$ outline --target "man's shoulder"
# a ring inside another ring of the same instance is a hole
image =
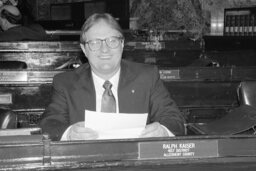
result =
[[[127,61],[123,61],[122,64],[121,69],[122,73],[122,77],[125,77],[126,79],[137,80],[143,80],[143,84],[150,84],[150,82],[158,78],[159,76],[159,72],[157,66],[148,64],[138,63]]]
[[[123,59],[122,64],[128,71],[129,72],[134,74],[137,75],[141,74],[146,75],[150,75],[154,73],[158,72],[158,67],[154,65],[142,63],[139,63],[131,61],[124,60]]]
[[[54,77],[54,80],[65,81],[69,82],[69,81],[78,79],[82,76],[80,75],[86,74],[83,72],[87,72],[88,68],[89,70],[89,66],[86,62],[86,64],[83,64],[79,67],[73,70],[62,72],[58,74],[57,73]]]
[[[126,60],[122,60],[123,65],[125,65],[129,68],[137,70],[143,70],[141,71],[156,69],[157,67],[157,66],[149,64],[141,63],[139,63],[131,61]]]

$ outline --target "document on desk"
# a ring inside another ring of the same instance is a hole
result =
[[[124,113],[105,113],[86,110],[85,111],[85,127],[91,128],[92,129],[98,132],[99,136],[98,140],[99,139],[115,139],[134,138],[138,138],[141,133],[145,127],[146,125],[148,114],[146,113],[141,114],[141,113],[138,114],[134,113],[130,114]]]

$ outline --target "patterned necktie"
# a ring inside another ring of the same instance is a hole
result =
[[[101,107],[101,112],[114,113],[116,112],[116,103],[115,98],[111,90],[112,86],[112,85],[109,81],[105,81],[105,84],[104,82],[103,86],[105,89],[104,94],[103,92]]]

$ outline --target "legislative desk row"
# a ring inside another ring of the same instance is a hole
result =
[[[71,67],[70,65],[79,63],[87,61],[84,55],[81,50],[79,41],[24,41],[17,42],[0,42],[0,61],[21,61],[27,63],[27,69],[65,69]],[[189,65],[200,56],[201,50],[199,42],[195,42],[190,40],[182,40],[178,41],[170,41],[166,42],[152,41],[125,41],[124,52],[122,58],[138,62],[145,63],[160,65],[173,66],[184,66]]]
[[[254,59],[255,53],[255,49],[253,45],[249,46],[242,46],[247,48],[241,48],[232,45],[240,43],[236,41],[232,42],[233,38],[227,42],[222,38],[214,36],[204,37],[204,41],[195,41],[188,39],[161,41],[149,41],[144,39],[140,40],[132,39],[125,40],[123,58],[137,62],[173,67],[196,66],[210,66],[214,65],[223,66],[256,66],[256,60]],[[0,42],[0,61],[21,61],[26,63],[28,69],[63,69],[72,67],[72,64],[87,62],[81,49],[79,41],[20,41],[16,42]],[[224,49],[218,47],[224,44]],[[231,46],[232,48],[225,49],[226,46]]]
[[[232,108],[239,106],[239,102],[237,96],[237,89],[241,81],[246,80],[256,80],[256,67],[227,67],[223,68],[201,67],[182,67],[178,68],[168,67],[160,67],[159,69],[160,77],[164,82],[171,96],[175,101],[181,110],[188,122],[206,122],[220,117]],[[68,71],[70,70],[0,70],[0,105],[7,107],[18,113],[19,127],[27,127],[36,125],[41,115],[45,108],[50,102],[52,89],[52,80],[54,76],[59,73]]]
[[[157,170],[162,171],[172,170],[189,171],[239,171],[243,170],[252,171],[256,169],[256,136],[244,136],[240,135],[232,136],[195,136],[151,138],[99,140],[75,141],[63,141],[55,142],[48,139],[46,135],[25,135],[23,136],[4,136],[0,137],[0,170],[22,170],[26,171],[31,170],[59,170],[63,171],[70,170],[116,170],[135,171],[139,170],[146,171],[153,171]]]

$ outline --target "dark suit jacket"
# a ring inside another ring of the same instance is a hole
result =
[[[149,115],[147,123],[151,123],[157,121],[161,124],[167,127],[170,131],[176,135],[184,135],[184,120],[179,111],[174,101],[170,98],[169,93],[160,79],[158,70],[156,66],[135,63],[122,60],[120,77],[118,89],[119,112],[124,113],[149,113]],[[72,71],[59,74],[54,77],[53,82],[53,92],[52,101],[44,113],[40,125],[44,133],[49,133],[52,140],[59,140],[67,127],[79,121],[84,121],[84,115],[85,109],[95,111],[96,109],[96,101],[94,85],[91,74],[91,70],[89,64],[84,64],[78,68]]]

